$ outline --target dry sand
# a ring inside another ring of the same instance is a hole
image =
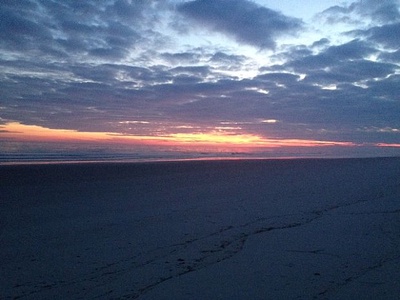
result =
[[[118,163],[0,166],[0,299],[24,298],[31,299],[318,299],[399,299],[400,291],[400,158],[366,159],[255,160],[166,162],[127,164]]]

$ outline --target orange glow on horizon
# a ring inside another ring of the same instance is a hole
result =
[[[0,133],[0,136],[12,138],[19,140],[28,141],[64,141],[64,140],[68,141],[72,140],[83,141],[96,141],[107,140],[108,138],[105,133],[97,132],[80,132],[72,130],[60,129],[52,129],[40,126],[34,125],[26,125],[16,122],[11,122],[4,125],[0,125],[0,130],[4,131]]]
[[[287,147],[309,147],[332,146],[356,146],[356,144],[349,142],[341,142],[312,140],[296,139],[271,139],[252,134],[233,134],[232,132],[212,131],[205,133],[178,133],[155,136],[126,135],[110,132],[83,132],[74,130],[58,129],[53,129],[35,125],[26,125],[16,122],[11,122],[0,126],[0,137],[23,141],[72,142],[70,141],[85,142],[101,142],[150,145],[193,146],[214,146],[231,148],[232,147],[266,148]]]
[[[395,143],[392,144],[388,143],[380,143],[376,144],[376,146],[381,147],[391,147],[400,148],[400,144],[398,142],[397,144]]]
[[[292,139],[271,139],[262,137],[257,135],[247,134],[229,134],[218,132],[212,132],[208,133],[186,133],[184,134],[180,133],[169,135],[178,143],[183,143],[192,144],[196,143],[215,144],[224,144],[241,146],[260,147],[294,147],[292,146],[303,147],[328,146],[354,146],[354,144],[350,142],[342,142],[322,141],[314,140]]]

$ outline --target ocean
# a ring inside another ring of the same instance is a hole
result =
[[[364,157],[381,157],[400,156],[397,148],[357,147],[297,147],[265,148],[238,147],[232,148],[215,147],[175,146],[164,146],[160,147],[119,144],[108,144],[80,142],[71,143],[61,142],[30,142],[0,141],[0,164],[17,164],[71,162],[126,162],[159,161],[205,159],[235,159],[240,158],[257,159],[261,158],[266,159],[289,158],[341,158]]]

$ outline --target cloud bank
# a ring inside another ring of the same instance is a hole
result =
[[[198,25],[226,34],[233,37],[240,43],[244,43],[258,47],[262,49],[267,48],[274,49],[276,45],[275,40],[276,37],[283,34],[292,34],[301,29],[302,25],[301,20],[285,16],[278,12],[256,4],[256,3],[246,0],[196,0],[181,4],[178,8],[178,11],[197,22]]]
[[[400,124],[400,74],[399,35],[400,25],[398,1],[356,1],[346,6],[333,6],[315,17],[330,27],[324,32],[325,24],[315,32],[310,24],[266,7],[260,2],[243,0],[149,1],[70,1],[26,0],[21,1],[3,1],[0,5],[0,92],[0,124],[17,122],[22,124],[86,132],[111,132],[129,135],[150,136],[217,131],[232,134],[251,134],[272,139],[299,139],[362,143],[398,144]]]

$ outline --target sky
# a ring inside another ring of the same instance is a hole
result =
[[[29,143],[34,142],[58,143],[76,141],[137,146],[148,145],[156,148],[165,145],[221,147],[228,149],[239,146],[274,149],[285,147],[316,148],[340,147],[359,149],[371,146],[377,155],[381,149],[390,148],[400,152],[400,0],[316,1],[276,0],[62,0],[2,0],[0,6],[0,148],[6,149],[11,142]]]

